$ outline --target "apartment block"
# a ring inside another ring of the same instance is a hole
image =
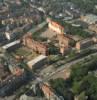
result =
[[[64,34],[64,27],[62,26],[58,23],[50,19],[47,19],[48,23],[48,25],[49,29],[50,29],[58,33],[59,34]]]

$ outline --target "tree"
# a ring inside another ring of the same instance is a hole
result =
[[[80,98],[79,100],[86,100],[86,96],[87,98],[88,96],[89,100],[97,100],[97,78],[92,74],[87,74],[89,75],[85,76],[84,77],[81,81],[77,82],[74,82],[73,85],[72,89],[74,94],[76,95],[80,95],[77,97]],[[84,94],[83,92],[84,90]],[[83,98],[84,99],[82,99],[82,98]]]
[[[86,95],[91,99],[89,100],[97,100],[97,78],[92,74],[90,74],[86,76],[83,80],[81,84],[82,89],[85,91],[86,91]]]
[[[90,59],[87,59],[87,62],[86,59],[84,63],[84,61],[80,63],[73,65],[71,71],[70,79],[73,81],[80,81],[87,75],[89,71],[95,71],[97,69],[96,65],[97,67],[97,59],[96,61],[97,58],[95,57],[94,57]]]
[[[80,89],[81,83],[79,82],[74,82],[73,85],[72,90],[75,95],[78,95],[80,93]]]
[[[81,95],[78,96],[78,100],[87,100],[87,96],[85,95],[85,91],[79,94]]]
[[[57,78],[59,79],[51,80],[50,79],[50,83],[52,87],[57,93],[58,95],[63,96],[65,100],[73,100],[74,96],[72,92],[69,90],[69,86],[68,82],[61,78]]]
[[[88,68],[84,65],[76,64],[78,65],[75,65],[72,69],[71,74],[71,78],[70,76],[71,80],[76,81],[80,81],[84,76],[88,74]]]

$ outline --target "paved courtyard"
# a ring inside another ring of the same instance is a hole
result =
[[[41,36],[47,38],[51,39],[52,38],[57,35],[57,33],[49,29],[45,30],[47,31],[42,32]]]

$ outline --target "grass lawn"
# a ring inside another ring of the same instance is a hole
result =
[[[20,48],[16,50],[15,53],[16,54],[22,56],[27,56],[31,54],[32,52],[27,50],[23,48]]]
[[[28,61],[34,59],[37,55],[38,57],[38,54],[30,49],[26,48],[27,47],[24,47],[20,48],[16,50],[15,50],[14,54],[21,56],[24,56],[26,59]]]

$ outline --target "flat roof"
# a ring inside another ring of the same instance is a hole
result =
[[[39,56],[32,60],[27,63],[27,64],[32,66],[38,62],[46,58],[47,58],[47,56],[41,55],[39,55]]]
[[[90,37],[89,39],[85,39],[80,41],[78,41],[82,44],[93,41]]]
[[[16,40],[16,41],[10,43],[3,46],[3,47],[1,48],[6,49],[10,47],[20,43],[20,40]]]

